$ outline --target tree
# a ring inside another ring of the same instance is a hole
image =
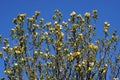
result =
[[[109,29],[110,25],[108,22],[104,22],[103,28],[104,27],[103,33],[105,34],[101,38],[97,39],[95,38],[96,34],[95,29],[96,31],[96,20],[98,19],[97,10],[92,10],[92,14],[91,16],[89,12],[87,12],[82,17],[81,14],[77,14],[73,11],[70,15],[70,17],[67,22],[63,21],[62,20],[62,14],[59,10],[55,10],[55,14],[53,16],[52,15],[53,21],[45,23],[43,18],[40,18],[39,23],[38,21],[38,17],[41,13],[37,10],[34,15],[30,18],[26,18],[26,14],[19,14],[14,18],[13,22],[15,25],[15,27],[11,29],[10,34],[10,39],[6,38],[3,39],[1,35],[0,37],[0,41],[3,48],[3,52],[0,52],[0,55],[4,62],[5,67],[4,72],[9,80],[25,80],[26,77],[30,80],[104,80],[108,79],[113,80],[117,80],[120,76],[120,52],[119,52],[117,47],[119,40],[119,38],[117,34],[117,30],[116,30],[111,34],[109,33]],[[0,79],[4,80],[4,77]],[[23,76],[26,75],[25,77]]]

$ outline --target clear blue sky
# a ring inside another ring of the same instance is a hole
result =
[[[39,10],[41,13],[40,17],[42,17],[47,21],[51,20],[51,16],[53,15],[55,9],[59,9],[63,14],[63,18],[68,18],[70,13],[73,11],[76,11],[77,13],[81,13],[83,16],[85,12],[92,12],[93,9],[97,9],[99,14],[99,18],[97,22],[97,28],[98,26],[97,33],[99,36],[102,31],[103,31],[103,22],[106,21],[110,22],[111,26],[110,30],[111,29],[115,29],[115,28],[119,30],[120,32],[119,26],[120,28],[120,8],[120,0],[1,0],[0,5],[0,34],[1,34],[5,37],[9,37],[10,29],[15,26],[14,25],[12,22],[13,18],[19,13],[27,13],[29,18],[30,17],[34,14],[34,11]],[[2,73],[3,71],[3,65],[1,61],[0,62],[0,77],[4,76],[3,75]]]

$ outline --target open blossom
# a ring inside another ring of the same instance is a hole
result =
[[[35,15],[39,16],[38,15],[41,13],[39,11],[35,11]]]
[[[29,22],[33,22],[35,20],[33,18],[29,18],[27,19]]]
[[[104,24],[107,28],[108,27],[111,25],[107,22],[104,22]]]
[[[90,16],[90,13],[88,12],[87,12],[83,15],[87,18],[91,17]]]
[[[69,15],[72,17],[74,17],[76,14],[76,12],[74,11]]]

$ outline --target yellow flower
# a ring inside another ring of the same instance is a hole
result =
[[[75,66],[75,70],[78,71],[80,70],[81,66],[81,64],[79,63]]]
[[[20,60],[23,62],[26,60],[22,57]]]
[[[80,55],[80,52],[74,52],[73,55],[73,57],[76,57]]]
[[[99,40],[96,40],[96,44],[99,44]]]
[[[28,18],[26,19],[30,22],[34,22],[34,19],[32,18]]]
[[[36,51],[34,51],[34,55],[37,55],[38,52]]]
[[[113,80],[120,80],[117,78],[113,78]]]
[[[44,18],[40,18],[40,22],[43,22],[44,20]]]
[[[93,69],[90,67],[88,67],[88,71],[91,71]]]
[[[16,25],[17,21],[17,18],[14,18],[13,20],[13,24],[14,22]]]
[[[107,30],[105,27],[104,32],[108,32],[108,28]]]
[[[86,12],[85,15],[86,18],[89,18],[90,17],[90,13]]]
[[[92,13],[95,14],[97,13],[97,10],[93,10]]]
[[[20,14],[20,17],[24,18],[26,16],[25,12],[24,14]]]
[[[4,53],[0,52],[0,56],[4,55],[2,54]]]
[[[94,45],[93,44],[89,44],[88,48],[91,49],[93,49]]]
[[[105,64],[105,68],[106,67],[109,65]]]
[[[91,62],[89,63],[92,68],[94,66],[94,62]]]
[[[6,70],[6,73],[10,75],[12,74],[12,71],[10,70]]]
[[[107,22],[104,22],[104,24],[107,28],[108,27],[111,25]]]
[[[55,11],[55,14],[58,14],[59,12],[59,10],[57,8]]]
[[[47,52],[45,55],[44,53],[44,57],[47,58],[48,56]]]
[[[11,32],[14,33],[15,31],[14,27],[13,29],[12,27]]]
[[[76,14],[76,12],[74,11],[69,15],[72,17],[74,17]]]
[[[43,36],[41,36],[41,40],[44,40],[46,38]]]
[[[21,52],[18,50],[16,50],[15,53],[19,55]]]
[[[41,13],[39,11],[35,11],[35,15],[39,16],[38,15]]]
[[[13,49],[14,51],[18,50],[18,46],[14,46]]]
[[[80,13],[79,15],[78,13],[77,18],[82,19],[82,17]]]
[[[85,66],[86,62],[86,60],[83,60],[82,63],[83,66]]]
[[[57,26],[58,22],[56,21],[55,20],[54,25]]]
[[[65,33],[61,32],[61,36],[63,39],[64,35],[64,34]]]
[[[98,50],[98,46],[95,46],[94,44],[94,49],[97,50]]]
[[[81,33],[78,35],[80,39],[83,39],[83,34]]]
[[[72,53],[69,54],[68,53],[66,57],[68,61],[72,61],[74,59],[72,55]]]
[[[10,54],[13,50],[13,48],[9,48],[8,51]]]
[[[5,45],[7,42],[8,44],[8,39],[6,37],[4,40]]]
[[[46,25],[47,27],[51,26],[51,22],[47,22]]]
[[[39,54],[42,55],[44,53],[41,51],[39,51]]]

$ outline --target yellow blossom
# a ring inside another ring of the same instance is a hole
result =
[[[81,33],[78,35],[81,40],[83,38],[83,34]]]
[[[37,55],[38,52],[36,51],[34,51],[34,55]]]
[[[47,52],[45,55],[44,53],[44,57],[47,58],[48,56]]]
[[[86,18],[89,18],[90,17],[90,13],[86,12],[85,15]]]
[[[51,22],[47,22],[46,25],[47,27],[51,26]]]
[[[98,50],[98,46],[94,46],[94,49],[97,50]]]
[[[39,16],[38,15],[41,13],[39,11],[35,11],[35,15]]]
[[[74,11],[69,15],[72,17],[74,17],[76,14],[76,12]]]
[[[93,69],[90,67],[88,67],[88,71],[91,71]]]
[[[24,14],[20,14],[20,17],[24,18],[26,16],[25,12]]]
[[[63,39],[64,35],[64,34],[65,33],[61,32],[61,36]]]
[[[0,52],[0,56],[4,55],[2,54],[4,53]]]
[[[39,54],[42,55],[44,53],[41,51],[39,51]]]
[[[6,73],[10,75],[12,74],[12,71],[10,70],[6,70]]]
[[[73,57],[76,57],[80,55],[80,52],[74,52],[73,55]]]
[[[83,60],[82,63],[83,66],[85,66],[86,62],[86,60]]]
[[[21,52],[18,50],[15,51],[16,54],[20,54]]]
[[[80,13],[79,15],[78,13],[77,18],[82,19],[82,17]]]
[[[104,24],[107,28],[108,27],[111,25],[107,22],[104,22]]]
[[[104,32],[108,32],[108,28],[107,30],[105,27]]]
[[[32,18],[28,18],[26,19],[30,22],[34,22],[34,19]]]
[[[96,44],[99,44],[99,40],[96,40]]]
[[[92,68],[94,66],[94,62],[91,62],[89,63]]]
[[[26,60],[22,57],[20,60],[23,62]]]
[[[12,27],[11,32],[14,33],[15,31],[14,27],[13,29]]]
[[[97,10],[93,10],[92,13],[95,14],[97,13]]]

